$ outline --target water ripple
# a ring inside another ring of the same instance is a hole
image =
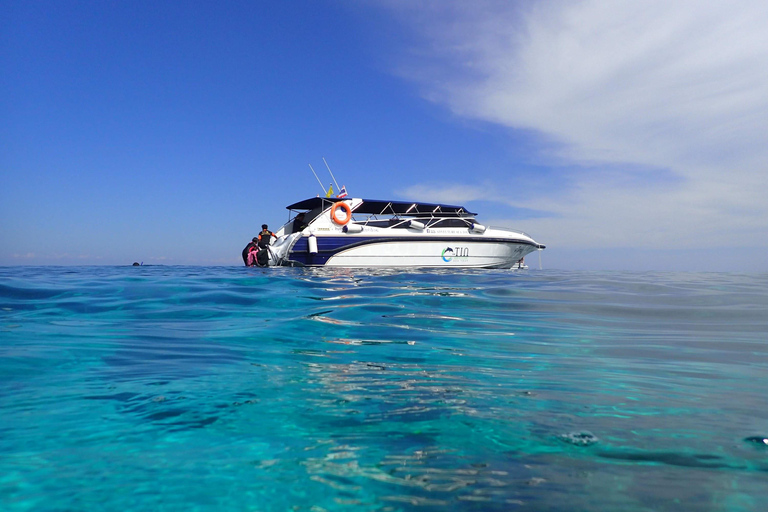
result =
[[[768,419],[763,390],[768,387],[768,275],[471,271],[464,272],[166,267],[29,268],[0,268],[0,502],[3,510],[437,510],[513,510],[675,510],[683,503],[691,510],[759,510],[767,499],[765,433]]]

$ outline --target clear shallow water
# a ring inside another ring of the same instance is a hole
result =
[[[764,511],[768,501],[768,414],[768,275],[562,272],[553,271],[377,272],[338,270],[159,267],[7,268],[0,268],[0,507],[3,511],[90,510],[121,511],[308,510],[415,510]]]

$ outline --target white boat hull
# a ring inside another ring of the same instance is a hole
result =
[[[465,241],[460,241],[454,244],[443,242],[435,242],[387,241],[358,246],[343,250],[326,260],[325,266],[348,267],[423,267],[446,268],[456,267],[471,268],[510,268],[534,248],[529,245],[514,243],[496,243]]]

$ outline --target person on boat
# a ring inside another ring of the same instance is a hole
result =
[[[262,224],[262,230],[258,236],[258,245],[260,250],[266,249],[267,246],[270,245],[271,237],[278,238],[275,234],[269,230],[267,224]]]
[[[301,211],[295,218],[293,222],[292,231],[294,233],[302,231],[306,227],[305,218],[305,213]]]
[[[254,245],[251,249],[248,255],[248,266],[267,266],[265,260],[268,260],[268,251],[259,249],[258,245]]]
[[[269,254],[268,247],[271,241],[271,237],[278,238],[274,233],[269,230],[267,224],[262,224],[262,231],[258,237],[258,252],[256,260],[256,264],[259,266],[264,267],[268,266],[269,262]]]
[[[252,266],[252,263],[249,263],[250,255],[251,252],[258,252],[258,237],[253,237],[251,242],[249,242],[242,252],[242,256],[245,266]]]

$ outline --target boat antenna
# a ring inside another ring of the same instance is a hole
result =
[[[330,174],[333,179],[334,183],[336,184],[337,190],[341,190],[341,189],[336,181],[334,176],[329,167],[324,157],[322,157],[323,160],[325,164],[328,169]]]
[[[314,170],[311,165],[312,164],[308,164],[313,173],[321,187],[321,188],[323,191],[324,194],[326,191],[322,183]]]

